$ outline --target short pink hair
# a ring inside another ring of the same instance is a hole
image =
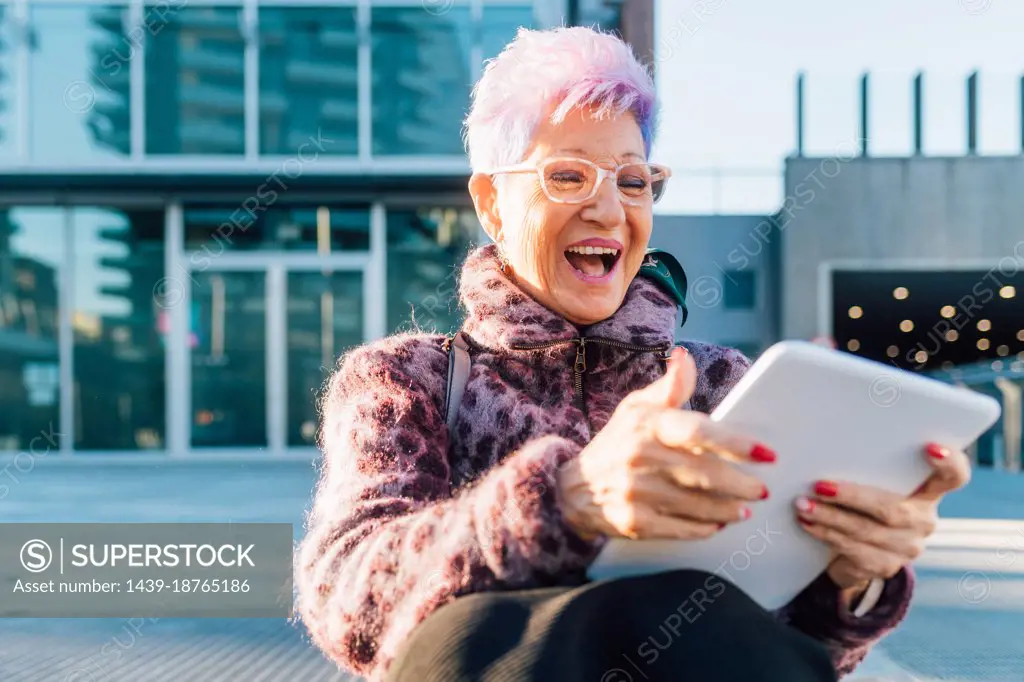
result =
[[[548,30],[519,29],[516,37],[496,58],[489,60],[473,91],[471,108],[465,122],[464,139],[473,172],[521,162],[527,154],[533,135],[543,116],[552,106],[551,122],[558,124],[573,110],[593,106],[596,116],[619,115],[628,111],[634,116],[643,136],[646,155],[650,156],[656,125],[655,87],[649,71],[638,61],[631,48],[617,36],[585,27],[561,27]]]

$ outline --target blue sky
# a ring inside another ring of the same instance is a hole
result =
[[[656,77],[664,115],[654,156],[679,171],[712,166],[764,168],[765,177],[724,182],[718,207],[726,212],[768,210],[781,199],[781,185],[772,176],[795,145],[794,85],[797,72],[806,72],[805,152],[826,154],[857,136],[857,91],[859,74],[872,71],[871,133],[873,154],[905,155],[912,150],[910,84],[916,70],[925,70],[925,154],[958,155],[965,151],[965,79],[972,70],[980,70],[980,152],[987,154],[1019,154],[1019,80],[1024,68],[1024,3],[1019,0],[861,0],[848,2],[807,0],[656,0]],[[658,212],[701,212],[712,209],[711,182],[682,175],[675,176]]]

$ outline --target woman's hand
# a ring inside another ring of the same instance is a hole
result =
[[[796,500],[798,520],[808,533],[829,545],[835,554],[828,570],[830,578],[843,589],[846,597],[853,598],[864,590],[873,578],[890,579],[923,552],[926,540],[936,529],[939,503],[945,494],[963,487],[970,479],[970,463],[965,453],[930,443],[924,450],[935,472],[913,495],[906,497],[879,489],[842,482],[820,481],[816,484],[813,495]]]
[[[633,392],[622,401],[606,425],[571,463],[558,473],[558,491],[563,514],[570,525],[583,537],[602,535],[632,538],[701,538],[711,536],[727,524],[748,519],[751,513],[744,503],[767,498],[768,492],[761,480],[737,470],[727,460],[775,461],[773,451],[724,429],[705,414],[678,409],[692,394],[696,381],[696,366],[684,349],[675,348],[665,376],[643,389]]]

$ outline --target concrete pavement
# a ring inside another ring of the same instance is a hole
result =
[[[877,649],[851,679],[862,680],[992,682],[1024,679],[1024,477],[979,470],[969,488],[943,504],[945,521],[918,566],[920,581],[916,601],[906,623]],[[206,619],[1,619],[0,624],[0,679],[15,682],[226,681],[281,682],[295,680],[347,680],[308,645],[300,626],[276,620]],[[156,465],[107,464],[96,466],[45,463],[7,483],[7,494],[0,499],[0,517],[9,522],[55,521],[128,522],[213,521],[292,523],[298,539],[316,477],[311,465],[294,463],[199,463]]]

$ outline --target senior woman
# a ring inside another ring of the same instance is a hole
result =
[[[739,458],[774,466],[771,447],[715,425],[708,416],[750,364],[737,350],[691,342],[672,350],[682,299],[678,281],[648,274],[653,204],[663,192],[670,171],[649,162],[655,115],[653,82],[626,45],[614,36],[576,27],[521,33],[486,69],[474,92],[465,132],[473,172],[469,187],[479,219],[494,243],[472,251],[462,268],[459,288],[472,367],[452,431],[446,427],[447,337],[420,332],[395,335],[349,352],[330,381],[323,403],[323,472],[300,552],[298,609],[315,643],[341,666],[375,680],[687,680],[833,680],[849,672],[906,614],[914,582],[909,566],[934,528],[939,498],[967,481],[966,455],[935,445],[921,447],[935,475],[909,498],[844,482],[820,482],[793,506],[804,530],[834,550],[828,570],[778,613],[763,610],[725,579],[691,570],[588,583],[585,573],[608,537],[702,539],[749,517],[751,507],[771,494],[757,477],[741,473],[728,461]]]

